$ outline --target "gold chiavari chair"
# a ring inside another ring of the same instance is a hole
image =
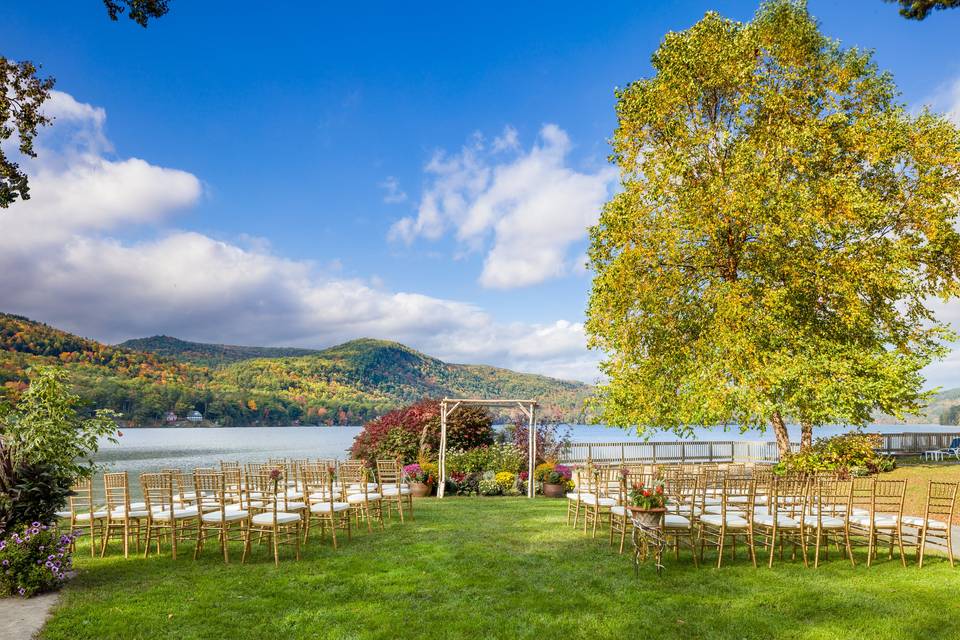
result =
[[[616,505],[616,497],[609,495],[609,488],[613,482],[619,488],[619,469],[608,467],[594,467],[593,472],[593,493],[581,496],[584,506],[584,534],[588,528],[592,528],[592,537],[596,538],[597,525],[605,519],[609,525],[611,518],[611,508]]]
[[[954,562],[952,524],[956,511],[959,484],[955,482],[937,482],[930,480],[928,484],[923,517],[909,516],[902,516],[903,527],[915,537],[917,548],[917,558],[918,566],[922,568],[927,543],[931,542],[944,546],[947,551],[949,563],[953,568]]]
[[[345,483],[347,493],[346,499],[356,520],[356,525],[359,530],[361,519],[366,521],[368,532],[372,532],[372,518],[376,517],[382,531],[384,527],[382,500],[382,495],[376,491],[377,484],[370,481],[369,469],[361,463],[359,466],[353,466],[345,468],[341,465],[339,475],[342,483]]]
[[[797,548],[801,549],[804,566],[808,566],[804,516],[807,502],[808,481],[804,479],[786,478],[776,478],[772,484],[768,504],[764,507],[756,507],[753,519],[754,528],[765,535],[765,543],[769,548],[768,567],[772,568],[775,551],[778,543],[782,560],[784,542],[789,542],[793,544],[792,556],[795,560]]]
[[[852,482],[834,479],[820,479],[810,485],[811,498],[807,513],[804,517],[805,529],[814,535],[814,568],[818,568],[822,547],[827,558],[829,553],[829,544],[832,537],[839,550],[841,542],[852,566],[856,566],[851,547],[848,515],[850,510]]]
[[[90,551],[91,557],[95,557],[95,548],[97,544],[97,535],[103,533],[104,526],[109,514],[107,510],[96,506],[94,501],[93,482],[91,478],[84,478],[76,481],[71,488],[71,494],[68,502],[69,506],[70,522],[71,531],[80,531],[82,535],[88,535],[90,539]]]
[[[616,503],[610,507],[610,520],[609,545],[613,545],[615,536],[619,535],[619,554],[623,553],[627,531],[633,525],[628,508],[629,502],[629,492],[636,482],[640,482],[643,474],[635,471],[631,472],[628,467],[621,467],[620,472],[620,479],[617,493],[615,497]]]
[[[889,557],[893,559],[894,545],[898,547],[902,566],[906,566],[902,532],[902,513],[905,494],[906,480],[879,480],[873,482],[873,491],[869,515],[852,515],[849,520],[852,529],[866,536],[868,544],[867,567],[871,566],[872,562],[876,555],[879,542],[889,542]]]
[[[219,540],[221,553],[225,564],[229,562],[229,542],[234,541],[243,543],[244,553],[241,562],[246,560],[247,540],[249,533],[250,514],[228,498],[226,476],[224,472],[196,470],[194,474],[193,485],[197,493],[204,495],[205,508],[197,514],[197,537],[193,560],[198,558],[207,539],[215,537]]]
[[[294,546],[296,559],[300,560],[300,549],[302,518],[301,513],[282,511],[283,504],[286,498],[284,481],[281,470],[278,466],[275,478],[272,474],[273,470],[250,474],[246,478],[246,483],[251,492],[258,495],[262,506],[252,508],[248,535],[245,544],[244,558],[249,557],[251,549],[251,539],[253,532],[268,537],[272,548],[275,565],[279,566],[279,550],[281,546]]]
[[[742,538],[748,549],[752,563],[756,568],[756,556],[753,531],[754,522],[750,514],[744,510],[754,503],[755,484],[752,479],[740,477],[724,477],[718,494],[720,499],[720,513],[710,513],[705,510],[712,505],[703,505],[703,512],[699,519],[699,555],[702,563],[705,546],[708,542],[717,549],[717,568],[721,567],[726,541],[730,540],[732,557],[736,558],[736,540]],[[704,481],[702,474],[697,481]],[[701,492],[701,500],[706,495]]]
[[[387,507],[387,517],[391,518],[392,505],[395,505],[402,524],[404,521],[404,502],[412,520],[413,518],[413,503],[411,490],[404,481],[402,466],[398,460],[381,459],[376,462],[380,492]]]
[[[195,491],[188,490],[183,471],[178,468],[170,468],[168,469],[161,469],[160,473],[165,473],[171,476],[173,483],[174,498],[177,504],[178,508],[185,508],[199,502]]]
[[[328,523],[331,530],[333,548],[337,549],[337,528],[345,529],[349,540],[351,536],[351,527],[350,504],[341,500],[340,490],[334,487],[335,466],[312,463],[305,466],[303,472],[304,490],[310,505],[308,517],[304,534],[304,543],[308,540],[312,521],[316,521],[320,527],[322,542]]]
[[[664,519],[664,533],[668,540],[673,540],[676,557],[679,559],[681,542],[685,540],[690,549],[694,564],[698,566],[698,556],[697,551],[698,535],[697,518],[699,514],[696,509],[699,477],[695,474],[678,473],[667,479],[665,483],[665,490],[668,496],[667,509]]]
[[[134,533],[136,544],[136,550],[139,554],[141,531],[141,522],[147,518],[147,512],[145,503],[131,503],[128,482],[128,476],[126,472],[104,473],[104,489],[106,501],[107,518],[104,525],[100,557],[104,557],[110,538],[119,536],[122,541],[124,557],[129,558],[129,543],[130,535]]]
[[[199,511],[196,507],[186,507],[174,497],[174,479],[169,473],[141,473],[140,481],[144,496],[146,509],[145,557],[149,556],[151,539],[155,537],[158,553],[160,552],[162,539],[169,535],[171,540],[172,557],[176,560],[177,554],[178,542],[185,538],[194,527],[196,518]]]
[[[572,525],[576,529],[578,522],[581,508],[584,504],[582,498],[587,495],[591,495],[589,486],[592,486],[592,464],[587,466],[577,467],[572,470],[572,479],[574,483],[574,489],[566,493],[567,505],[567,525],[571,524],[571,516],[573,516]]]

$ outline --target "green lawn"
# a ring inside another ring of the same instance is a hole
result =
[[[773,569],[753,569],[742,557],[729,567],[694,569],[688,558],[669,559],[662,579],[647,565],[635,578],[629,555],[618,556],[602,539],[592,540],[564,525],[563,500],[450,498],[419,500],[416,523],[388,525],[386,532],[359,535],[336,551],[312,541],[300,563],[289,559],[276,569],[262,547],[248,565],[223,565],[212,548],[196,563],[186,554],[175,562],[168,556],[124,560],[116,555],[95,562],[79,553],[80,575],[65,589],[63,601],[41,636],[48,639],[111,638],[473,638],[872,638],[960,638],[960,571],[935,558],[921,570],[884,559],[876,566],[853,568],[835,556],[820,569],[805,569],[799,561],[777,563]]]

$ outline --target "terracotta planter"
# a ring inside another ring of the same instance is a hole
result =
[[[560,498],[565,496],[565,486],[562,484],[543,483],[543,492],[544,496],[552,498]]]
[[[643,509],[639,507],[627,506],[626,508],[631,514],[632,518],[643,527],[648,528],[659,528],[662,526],[664,515],[666,512],[666,508],[652,509]]]
[[[419,482],[411,482],[409,484],[412,496],[420,498],[429,496],[432,491],[432,485]]]

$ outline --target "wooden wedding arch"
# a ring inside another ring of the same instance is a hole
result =
[[[437,498],[444,498],[445,483],[447,476],[446,472],[447,422],[448,416],[460,406],[477,405],[492,407],[517,408],[528,418],[528,461],[527,492],[528,498],[533,498],[535,488],[533,480],[533,475],[536,462],[536,436],[535,419],[537,402],[532,400],[516,399],[469,399],[445,398],[441,401],[441,436],[439,456],[439,480],[437,492]]]

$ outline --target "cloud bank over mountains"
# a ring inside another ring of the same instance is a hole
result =
[[[397,340],[449,361],[487,363],[545,375],[595,381],[597,356],[586,351],[582,324],[563,319],[542,323],[498,323],[488,312],[468,302],[442,299],[413,292],[387,291],[372,280],[340,278],[307,261],[287,259],[271,252],[265,243],[231,242],[169,226],[204,197],[200,178],[175,168],[157,166],[144,159],[116,157],[105,133],[106,111],[56,91],[46,109],[57,121],[38,138],[39,159],[23,161],[30,174],[32,198],[1,212],[0,269],[8,285],[0,293],[0,309],[29,316],[90,337],[113,342],[132,337],[162,333],[203,341],[320,347],[363,336]],[[559,131],[532,154],[530,171],[563,172],[556,163],[567,143]],[[386,198],[398,201],[406,198],[395,182],[385,184]],[[493,281],[503,277],[493,270]]]

